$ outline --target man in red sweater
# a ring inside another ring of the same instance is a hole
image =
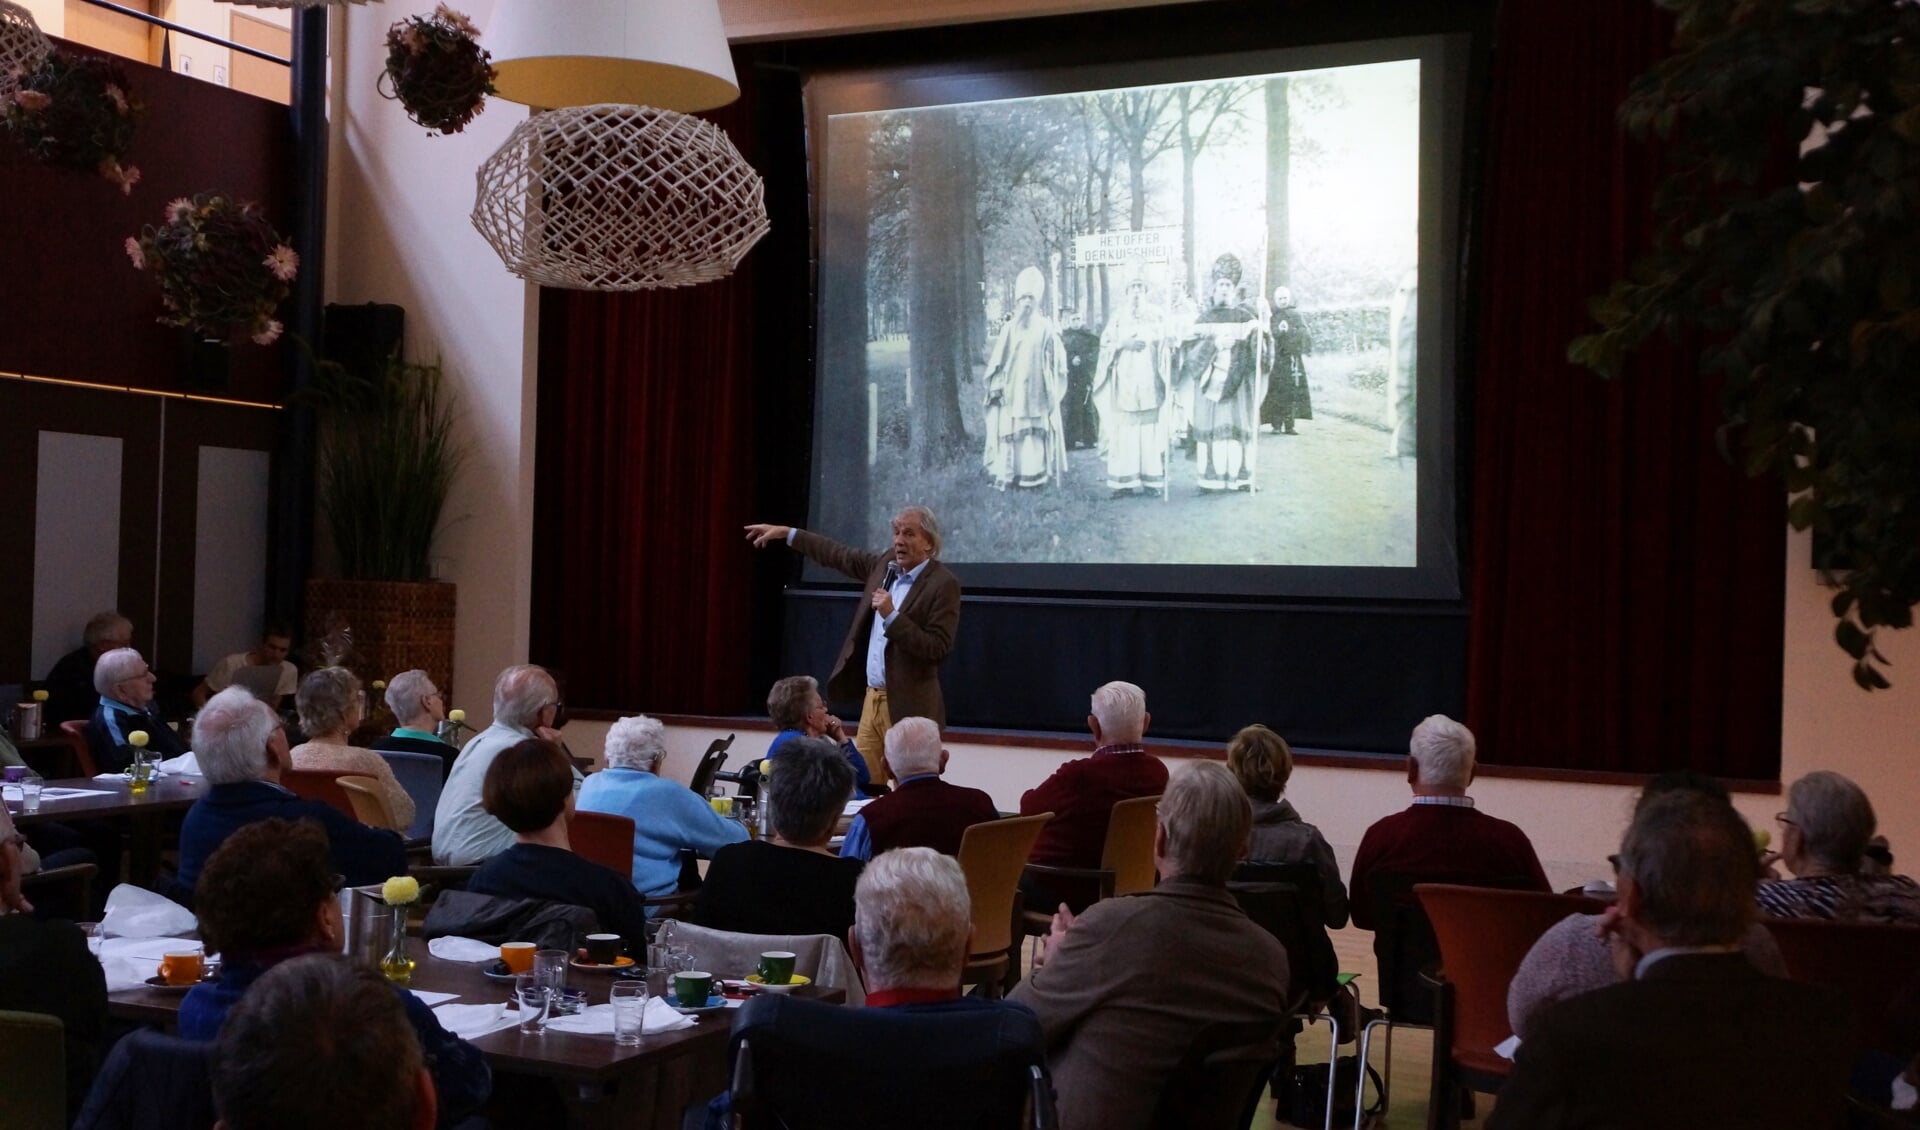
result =
[[[892,792],[869,803],[855,817],[845,837],[840,856],[871,860],[892,849],[925,846],[945,855],[957,855],[966,827],[998,819],[999,813],[990,796],[982,790],[949,784],[940,778],[949,760],[938,727],[930,718],[910,717],[895,721],[884,738],[885,758],[896,783]]]
[[[1444,715],[1432,715],[1415,727],[1410,742],[1408,780],[1415,797],[1410,808],[1378,821],[1367,830],[1358,849],[1349,882],[1352,922],[1363,929],[1375,929],[1371,884],[1377,874],[1390,873],[1443,877],[1448,881],[1525,879],[1530,890],[1549,891],[1547,880],[1527,835],[1512,823],[1478,812],[1465,792],[1475,772],[1475,741],[1468,728]]]
[[[1020,814],[1054,813],[1031,850],[1030,862],[1065,867],[1096,868],[1100,865],[1112,808],[1120,800],[1163,794],[1170,776],[1164,763],[1146,751],[1141,743],[1150,720],[1142,689],[1130,683],[1114,681],[1093,692],[1088,724],[1096,746],[1092,757],[1066,762],[1039,786],[1022,795]],[[1093,890],[1056,891],[1029,887],[1027,903],[1032,910],[1051,911],[1063,900],[1078,910],[1092,897]]]

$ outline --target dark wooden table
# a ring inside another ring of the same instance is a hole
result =
[[[45,781],[45,788],[83,789],[105,794],[58,800],[43,799],[37,812],[21,813],[16,802],[8,804],[16,825],[27,826],[42,822],[76,823],[89,820],[124,819],[131,822],[130,878],[137,884],[150,887],[157,874],[164,817],[187,810],[209,787],[201,777],[176,775],[156,780],[142,796],[135,797],[123,781],[99,781],[89,778],[68,778]]]

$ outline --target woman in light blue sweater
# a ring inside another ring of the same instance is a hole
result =
[[[666,755],[663,723],[644,714],[618,720],[608,731],[604,750],[608,768],[587,778],[576,799],[577,809],[626,816],[635,821],[632,880],[642,896],[655,897],[672,893],[678,888],[681,850],[689,848],[705,859],[723,846],[749,839],[744,825],[713,813],[706,799],[682,784],[658,775]]]

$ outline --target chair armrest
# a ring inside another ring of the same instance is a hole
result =
[[[99,869],[95,863],[77,863],[57,868],[41,870],[21,876],[21,884],[22,888],[48,886],[66,882],[92,881],[97,875]]]

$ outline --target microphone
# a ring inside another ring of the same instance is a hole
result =
[[[883,588],[889,591],[900,575],[897,565],[894,561],[890,560],[887,564],[883,582]]]

